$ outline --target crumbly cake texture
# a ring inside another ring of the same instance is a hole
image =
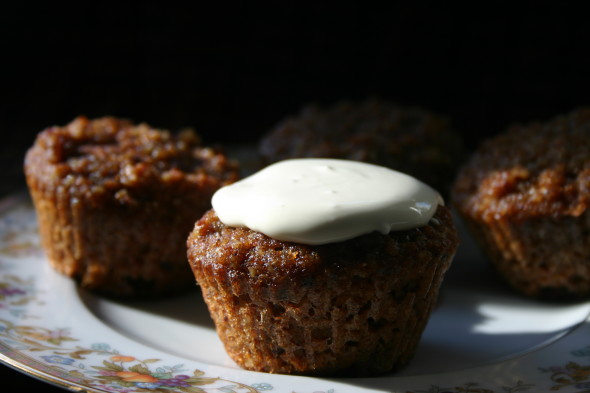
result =
[[[149,297],[172,293],[195,286],[190,270],[186,266],[186,239],[198,218],[209,208],[212,194],[220,187],[237,180],[237,168],[220,152],[201,146],[198,137],[192,131],[176,134],[152,128],[145,124],[134,125],[128,121],[112,117],[92,119],[80,116],[64,127],[51,127],[41,132],[26,155],[24,166],[28,187],[36,209],[42,243],[51,266],[60,272],[77,280],[83,288],[117,297]]]
[[[428,225],[411,230],[395,232],[385,235],[376,232],[344,242],[314,246],[279,241],[246,228],[230,227],[221,223],[212,209],[197,224],[187,240],[189,261],[222,341],[230,357],[245,369],[275,373],[332,376],[366,376],[383,374],[403,367],[410,361],[438,296],[439,288],[456,250],[458,238],[448,209],[441,206]]]
[[[264,162],[271,163],[290,158],[309,157],[336,158],[347,159],[367,162],[391,168],[411,175],[437,189],[446,198],[457,171],[465,156],[462,138],[453,128],[448,118],[418,107],[404,106],[378,99],[369,99],[362,101],[341,101],[330,106],[310,105],[304,108],[297,115],[287,118],[276,125],[260,140],[259,151]]]
[[[453,204],[472,234],[506,282],[524,295],[546,299],[570,299],[590,296],[590,166],[590,109],[579,109],[542,123],[514,126],[503,133],[483,143],[460,172],[453,188]]]

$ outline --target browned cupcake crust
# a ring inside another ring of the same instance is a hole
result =
[[[460,172],[453,188],[453,203],[477,240],[507,282],[525,295],[544,298],[566,298],[590,296],[590,214],[588,210],[590,203],[590,109],[580,109],[543,123],[514,126],[502,134],[483,143]]]
[[[135,125],[126,120],[108,117],[91,120],[80,116],[64,127],[51,127],[41,132],[27,153],[24,166],[27,182],[37,213],[42,243],[51,264],[55,269],[78,280],[82,287],[108,295],[119,296],[155,296],[184,289],[195,284],[191,273],[186,267],[186,238],[195,222],[210,206],[210,198],[218,188],[237,179],[237,168],[222,153],[201,146],[196,134],[188,132],[174,135],[166,131],[154,129],[145,124]]]
[[[403,106],[377,99],[356,102],[343,101],[330,106],[308,105],[297,115],[286,119],[277,125],[261,139],[259,151],[264,161],[270,163],[290,158],[309,157],[338,158],[362,161],[384,166],[412,175],[438,190],[444,196],[448,196],[449,188],[464,157],[462,138],[452,129],[449,119],[417,107]]]
[[[457,234],[448,209],[440,206],[434,218],[424,227],[382,235],[376,232],[344,242],[314,246],[279,241],[249,229],[229,227],[222,224],[212,209],[198,221],[187,242],[189,261],[228,354],[241,366],[247,369],[275,373],[318,375],[364,376],[382,374],[402,367],[410,361],[437,298],[439,287],[454,255],[458,242]]]

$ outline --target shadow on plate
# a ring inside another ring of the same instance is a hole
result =
[[[444,281],[438,305],[431,316],[413,360],[407,367],[391,375],[378,378],[349,380],[366,387],[383,386],[374,384],[374,380],[457,371],[484,365],[499,364],[509,359],[514,359],[556,341],[585,321],[590,311],[590,303],[563,304],[545,303],[523,298],[503,284],[497,277],[468,237],[464,236],[456,258]],[[199,290],[195,290],[183,295],[160,300],[140,301],[118,301],[105,299],[83,291],[79,292],[81,299],[89,310],[106,324],[125,336],[149,346],[175,355],[224,367],[237,367],[227,356],[215,332],[215,328]],[[172,331],[185,339],[176,342],[170,338]]]

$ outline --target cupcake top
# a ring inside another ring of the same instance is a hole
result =
[[[237,169],[223,154],[202,146],[197,135],[190,130],[177,135],[142,124],[135,125],[126,120],[112,117],[105,117],[91,120],[81,115],[66,126],[48,128],[39,134],[27,157],[30,164],[36,159],[39,165],[27,165],[27,169],[42,172],[43,178],[62,187],[66,187],[73,196],[85,196],[114,195],[119,202],[125,203],[142,196],[132,196],[134,189],[144,191],[163,183],[170,184],[193,183],[218,187],[237,179]]]
[[[293,159],[279,162],[269,166],[251,176],[217,191],[212,198],[212,204],[221,222],[229,226],[250,228],[275,239],[306,244],[323,244],[347,240],[368,233],[376,231],[386,234],[393,230],[403,230],[417,227],[427,224],[443,200],[435,190],[411,176],[380,166],[355,161],[334,159]]]
[[[580,216],[590,205],[590,109],[579,109],[569,114],[557,117],[545,123],[536,123],[514,126],[502,134],[488,140],[482,144],[460,172],[453,188],[453,202],[463,211],[469,211],[488,220],[496,219],[503,216],[509,216],[521,219],[542,216]]]

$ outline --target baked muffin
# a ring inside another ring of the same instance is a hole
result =
[[[455,253],[458,238],[448,207],[430,203],[430,214],[422,213],[423,222],[416,227],[389,230],[390,226],[375,225],[382,230],[365,230],[360,234],[344,231],[337,236],[324,234],[345,226],[353,228],[363,227],[368,216],[382,217],[388,208],[360,209],[353,220],[351,210],[344,211],[343,217],[324,211],[331,219],[319,221],[317,226],[307,226],[305,207],[310,199],[314,201],[314,206],[309,205],[310,216],[321,214],[322,204],[333,205],[329,199],[324,203],[325,192],[332,186],[321,187],[309,195],[281,185],[270,191],[260,184],[237,182],[254,191],[268,196],[259,205],[241,204],[252,195],[241,195],[226,202],[225,215],[234,208],[247,216],[248,226],[221,222],[215,197],[232,186],[222,188],[214,198],[214,207],[197,222],[187,241],[189,261],[222,341],[229,355],[237,364],[246,369],[274,373],[333,376],[367,376],[383,374],[403,367],[411,360],[438,295],[439,287]],[[255,230],[250,227],[269,228],[264,225],[269,210],[281,217],[274,233],[266,234],[267,230]],[[294,198],[287,202],[270,194],[280,190]],[[300,210],[284,214],[285,205],[290,208],[302,201]],[[371,191],[363,182],[359,189]],[[341,205],[336,204],[335,210],[346,209]],[[293,176],[294,181],[300,182],[299,176]],[[354,178],[348,185],[358,184]],[[258,173],[266,175],[267,168]],[[329,221],[336,222],[332,229]],[[357,205],[363,202],[356,198]]]
[[[194,280],[186,264],[186,238],[196,221],[210,206],[211,197],[217,189],[237,179],[237,167],[221,153],[202,146],[194,133],[186,132],[176,135],[166,131],[154,129],[145,124],[134,125],[126,120],[108,117],[91,120],[85,117],[79,117],[64,127],[51,127],[41,132],[26,155],[24,166],[28,187],[37,213],[42,244],[50,264],[58,271],[77,280],[83,288],[107,295],[125,297],[136,296],[147,297],[174,293],[194,286]]]
[[[336,158],[363,161],[391,168],[411,175],[435,188],[446,198],[455,175],[465,155],[462,138],[453,128],[448,118],[415,106],[403,106],[383,100],[375,99],[368,99],[361,101],[341,101],[329,106],[311,105],[303,108],[299,114],[285,119],[268,132],[260,141],[259,150],[262,161],[266,164],[291,158],[310,157]]]
[[[460,171],[453,189],[453,204],[477,241],[505,281],[522,294],[543,299],[567,299],[588,297],[590,293],[590,167],[590,109],[579,109],[568,114],[554,118],[546,122],[513,126],[503,133],[484,142]]]

